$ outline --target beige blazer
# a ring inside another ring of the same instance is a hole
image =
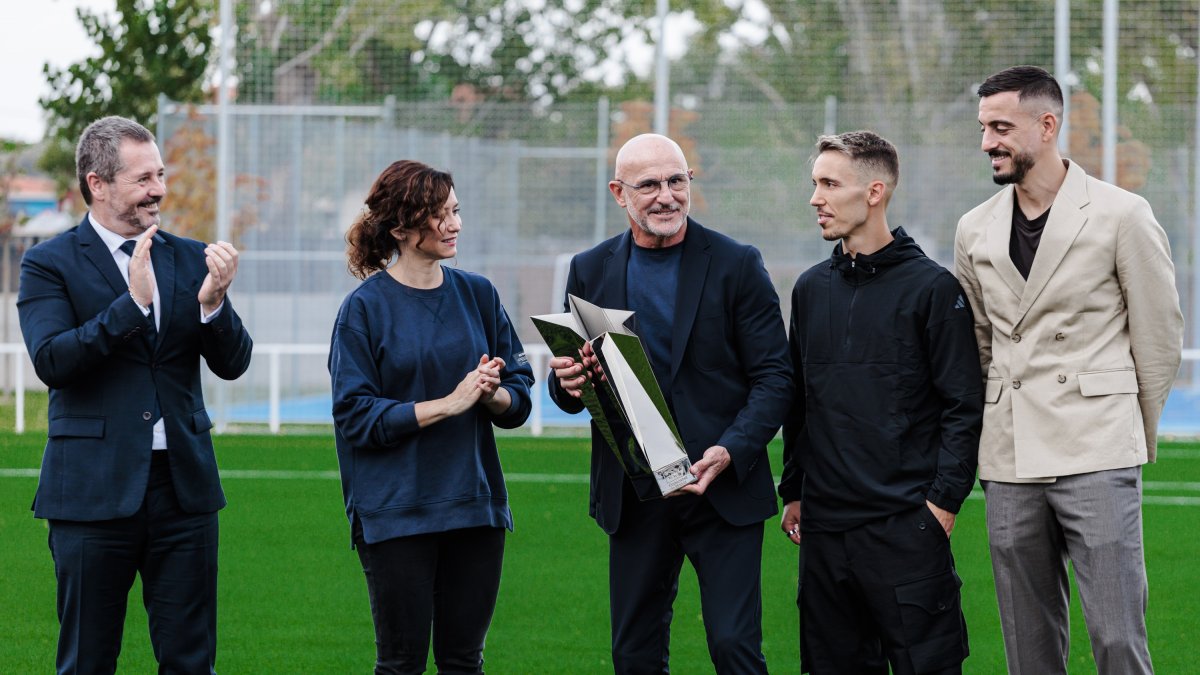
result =
[[[1167,237],[1143,198],[1088,176],[1077,164],[1066,162],[1069,171],[1051,209],[1028,279],[1024,280],[1009,257],[1014,188],[1010,185],[959,219],[955,241],[955,272],[968,296],[974,315],[982,367],[986,374],[985,411],[979,457],[980,479],[1011,482],[1043,482],[1060,476],[1139,465],[1155,459],[1157,423],[1181,362],[1183,323]]]

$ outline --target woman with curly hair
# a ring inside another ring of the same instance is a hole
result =
[[[455,255],[462,224],[451,175],[408,160],[392,163],[374,182],[362,213],[347,233],[349,270],[363,282],[344,299],[333,331],[329,365],[332,382],[336,445],[351,536],[366,578],[377,643],[376,673],[424,673],[432,630],[434,658],[439,672],[482,673],[484,641],[499,589],[505,534],[513,525],[492,427],[518,428],[530,413],[531,366],[493,285],[482,276],[440,264]]]

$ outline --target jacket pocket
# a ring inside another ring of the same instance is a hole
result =
[[[985,403],[993,404],[998,402],[1002,392],[1004,379],[1000,378],[992,378],[988,377],[986,381],[985,388]]]
[[[1139,390],[1135,371],[1131,369],[1116,369],[1112,370],[1081,372],[1077,374],[1081,396],[1091,397],[1115,394],[1137,394]]]
[[[48,424],[48,437],[75,437],[98,438],[104,438],[106,419],[102,417],[58,417],[50,420]]]
[[[202,433],[211,429],[213,425],[205,409],[202,409],[191,414],[193,428],[196,433]]]

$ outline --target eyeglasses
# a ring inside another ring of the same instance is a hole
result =
[[[650,195],[658,193],[661,188],[661,184],[665,182],[668,188],[673,192],[681,193],[687,190],[692,179],[688,174],[680,173],[671,176],[664,180],[645,180],[635,185],[616,179],[617,182],[643,195]]]

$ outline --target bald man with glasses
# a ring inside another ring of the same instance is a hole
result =
[[[757,250],[706,228],[689,217],[692,173],[678,144],[662,135],[644,134],[631,140],[620,149],[609,191],[625,211],[630,229],[573,258],[566,292],[605,308],[634,310],[636,327],[688,452],[697,481],[667,498],[642,500],[597,428],[593,425],[590,513],[610,538],[610,594],[613,666],[616,673],[668,672],[669,629],[682,559],[689,558],[698,576],[709,652],[717,673],[767,673],[761,646],[761,557],[764,521],[778,513],[766,446],[781,425],[792,396],[787,344],[778,298]],[[574,414],[584,409],[580,391],[593,357],[586,353],[579,359],[553,358],[550,395],[562,410]],[[629,429],[617,428],[617,438],[629,438]]]

